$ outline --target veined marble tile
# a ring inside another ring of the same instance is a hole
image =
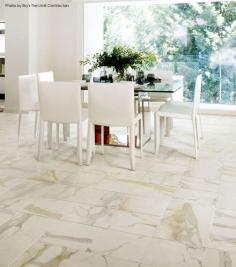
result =
[[[185,245],[191,248],[201,248],[205,247],[210,235],[210,228],[214,211],[213,206],[206,206],[194,205],[191,203],[182,201],[174,200],[170,205],[166,211],[162,219],[161,223],[157,229],[156,236],[160,238],[176,241]]]
[[[176,187],[165,185],[163,185],[152,183],[143,182],[126,179],[120,179],[116,180],[106,179],[95,185],[94,188],[102,190],[113,191],[120,193],[130,194],[140,196],[158,197],[161,195],[173,195],[176,191]]]
[[[124,211],[122,210],[110,209],[102,212],[100,216],[94,215],[97,216],[96,220],[94,224],[95,226],[99,226],[103,228],[111,229],[125,232],[129,233],[140,234],[140,235],[152,237],[160,223],[161,217],[148,215],[139,213]]]
[[[53,186],[53,190],[49,189],[46,193],[42,195],[45,198],[54,199],[58,199],[72,202],[81,203],[99,206],[116,208],[124,211],[128,211],[135,212],[157,216],[161,216],[165,210],[171,198],[166,195],[158,194],[154,197],[138,196],[108,191],[99,190],[92,188],[87,188],[81,187],[58,184]]]
[[[15,178],[6,176],[7,177],[4,177],[0,178],[0,192],[1,196],[3,194],[12,188],[13,188],[18,185],[22,184],[22,179]]]
[[[183,183],[183,187],[179,187],[179,188],[174,195],[174,198],[184,201],[193,203],[194,204],[203,205],[201,206],[210,205],[215,205],[218,197],[218,193],[216,192],[206,191],[195,189],[191,189],[185,188],[185,186]]]
[[[31,175],[28,177],[26,177],[30,180],[45,182],[52,183],[56,183],[61,182],[69,176],[72,174],[66,172],[60,171],[56,171],[52,169],[48,169],[50,170],[42,170],[38,173],[37,174]]]
[[[96,185],[97,184],[106,178],[107,174],[105,174],[101,172],[89,172],[86,170],[80,170],[82,171],[77,171],[77,172],[66,177],[62,180],[62,183],[71,185],[92,186]]]
[[[152,236],[160,222],[160,217],[128,211],[122,210],[113,209],[109,207],[95,206],[94,205],[82,204],[77,203],[52,199],[38,198],[33,199],[23,199],[14,204],[10,208],[11,210],[18,211],[35,215],[44,216],[48,218],[60,220],[70,221],[80,223],[98,226],[102,228],[111,229],[125,232],[138,234],[146,236]]]
[[[150,238],[146,238],[146,237],[141,236],[137,238],[137,239],[127,243],[124,245],[114,250],[107,253],[107,255],[133,261],[141,262],[141,261],[145,254],[147,247],[150,243]]]
[[[134,261],[139,261],[143,255],[146,248],[149,243],[149,238],[134,234],[130,234],[119,231],[104,229],[97,227],[62,221],[49,219],[41,217],[37,217],[38,226],[40,230],[44,230],[45,234],[41,240],[46,243],[56,245],[73,248],[82,251],[90,251],[98,253],[102,253],[105,255],[122,259]]]
[[[205,255],[205,257],[203,265],[205,267],[232,267],[236,266],[236,253],[234,253],[226,251],[210,249],[207,249]]]
[[[22,255],[27,248],[28,248],[40,238],[44,232],[40,228],[36,227],[38,221],[27,214],[22,214],[18,213],[18,214],[0,226],[0,264],[4,265],[9,266]]]
[[[148,266],[165,267],[163,266],[170,267],[202,267],[201,261],[199,259],[198,250],[196,254],[194,251],[179,243],[165,240],[157,239],[152,239],[150,244],[148,247],[142,260],[143,267]]]
[[[219,189],[220,181],[218,180],[214,180],[206,178],[202,178],[188,177],[184,176],[184,178],[183,176],[179,185],[181,189],[194,190],[198,191],[198,190],[202,191],[218,193]]]
[[[192,132],[191,125],[179,120],[174,121],[174,128],[170,138],[165,138],[158,157],[153,154],[153,142],[145,146],[143,159],[139,159],[139,151],[136,149],[136,172],[129,171],[129,157],[127,148],[105,147],[105,155],[99,155],[99,148],[90,166],[77,166],[74,132],[67,143],[62,141],[58,150],[54,145],[53,150],[45,149],[43,160],[39,162],[35,160],[36,146],[33,136],[33,116],[25,116],[21,145],[18,147],[16,134],[17,116],[14,114],[0,113],[0,209],[0,242],[0,266],[9,267],[14,263],[19,265],[21,260],[29,259],[27,267],[37,267],[36,260],[42,265],[47,263],[48,259],[54,260],[66,251],[68,258],[54,265],[73,267],[76,256],[83,263],[82,267],[92,266],[101,267],[217,267],[234,267],[236,250],[235,233],[235,211],[236,191],[234,178],[236,162],[236,117],[203,117],[204,129],[204,138],[201,142],[198,160],[193,159]],[[30,258],[34,253],[38,256],[34,259]],[[43,257],[38,255],[41,250]],[[172,256],[164,257],[165,253]],[[82,154],[85,158],[85,149]],[[74,254],[69,256],[72,250]]]
[[[28,170],[20,169],[12,167],[4,166],[5,165],[0,165],[0,171],[1,169],[0,175],[0,179],[2,178],[6,178],[6,177],[22,179],[26,178],[28,176],[33,174],[34,173]]]
[[[6,192],[0,196],[0,208],[7,208],[16,203],[21,199],[25,198],[26,197],[36,197],[41,195],[44,191],[45,190],[49,188],[51,184],[47,183],[40,182],[34,181],[25,180],[13,187]]]
[[[219,195],[217,202],[217,208],[229,210],[236,210],[235,202],[236,200],[236,183],[226,182],[224,182],[222,181],[220,186]]]
[[[8,221],[12,218],[16,216],[16,213],[14,211],[8,210],[0,209],[0,226]]]
[[[208,247],[209,246],[215,247],[218,249],[222,249],[234,251],[236,252],[236,211],[230,210],[220,209],[216,209],[213,220],[212,224],[211,235],[210,234],[211,241],[217,241],[215,242],[209,243]]]
[[[56,245],[51,245],[43,242],[39,242],[30,248],[17,263],[16,263],[11,267],[34,266],[48,266],[53,267],[53,266],[57,267],[61,266],[66,267],[76,267],[80,266],[87,267],[125,267],[138,267],[139,264],[136,262],[128,261],[112,257],[107,256],[102,254],[98,254],[88,250],[88,251],[83,252],[79,250],[74,249]]]
[[[221,175],[222,171],[222,167],[223,165],[221,160],[216,159],[212,158],[208,158],[208,160],[205,160],[200,158],[200,159],[192,161],[190,165],[188,170],[186,171],[184,175],[186,176],[195,177],[199,177],[201,178],[206,177],[215,179],[219,179]]]
[[[88,205],[58,200],[41,198],[27,198],[21,199],[15,203],[10,206],[10,209],[16,211],[42,216],[53,219],[58,220],[65,220],[74,222],[91,224],[89,220],[90,213],[92,213],[93,207]],[[102,207],[97,207],[97,214],[104,208]],[[96,208],[94,206],[94,211]]]
[[[224,164],[222,172],[221,181],[226,182],[231,182],[236,183],[236,163],[234,162],[235,163],[228,164]]]

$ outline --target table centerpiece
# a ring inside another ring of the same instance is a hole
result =
[[[113,70],[113,80],[119,81],[126,80],[131,75],[126,71],[131,70],[140,71],[143,69],[148,69],[154,66],[159,60],[157,55],[153,52],[146,52],[137,50],[137,49],[126,46],[118,45],[120,46],[115,46],[111,49],[101,51],[100,53],[96,53],[88,56],[83,60],[79,62],[83,65],[89,65],[92,71],[102,68],[106,72],[106,68]]]

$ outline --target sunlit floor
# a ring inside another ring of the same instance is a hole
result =
[[[17,116],[13,114],[0,113],[0,267],[6,266],[13,267],[25,266],[30,267],[180,267],[232,267],[236,265],[236,117],[203,117],[204,135],[198,160],[193,160],[192,129],[188,121],[174,121],[174,128],[170,137],[164,140],[159,157],[152,154],[152,142],[145,147],[144,159],[140,159],[137,149],[136,172],[129,171],[128,151],[124,148],[106,147],[104,157],[97,152],[91,166],[76,166],[75,139],[70,140],[68,144],[62,141],[59,151],[54,144],[53,152],[45,149],[42,162],[35,161],[36,143],[33,137],[33,116],[25,116],[22,127],[21,146],[17,145]]]

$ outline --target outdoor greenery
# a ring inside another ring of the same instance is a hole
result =
[[[212,3],[186,4],[158,5],[141,5],[104,6],[104,43],[106,49],[110,49],[115,46],[123,44],[136,47],[139,51],[152,51],[160,55],[161,61],[156,68],[172,69],[175,73],[185,76],[186,85],[185,96],[186,100],[192,100],[195,80],[198,71],[201,69],[203,74],[202,98],[204,102],[213,103],[232,103],[236,104],[236,2],[216,2]]]
[[[90,66],[92,71],[97,69],[103,67],[113,68],[116,72],[120,80],[125,80],[126,70],[129,68],[139,70],[143,68],[147,69],[154,66],[158,59],[156,54],[153,52],[144,52],[133,49],[127,46],[122,45],[118,45],[111,48],[107,48],[103,51],[101,53],[97,53],[93,55],[88,56],[84,61],[81,61],[81,64]]]

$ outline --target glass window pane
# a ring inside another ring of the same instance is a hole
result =
[[[202,94],[202,102],[211,103],[236,104],[236,2],[218,2],[193,4],[185,3],[167,5],[163,4],[136,5],[131,3],[127,6],[123,5],[111,5],[104,6],[104,46],[108,49],[116,45],[123,44],[136,47],[141,50],[151,50],[156,52],[161,58],[161,62],[155,67],[158,69],[171,69],[177,74],[184,75],[185,79],[185,89],[184,96],[187,101],[192,101],[196,75],[200,69],[203,73]]]

